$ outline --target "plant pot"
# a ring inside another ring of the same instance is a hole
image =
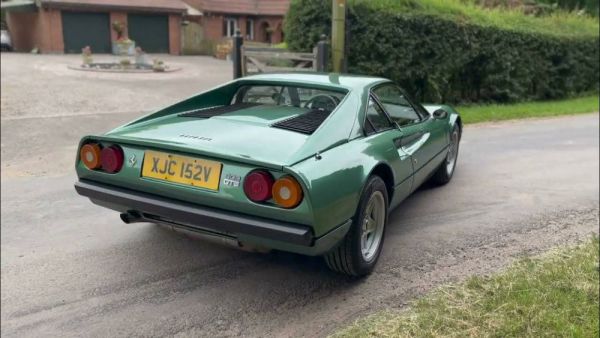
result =
[[[133,56],[135,53],[135,41],[122,41],[124,42],[117,41],[113,41],[112,44],[112,53],[115,55],[126,55]]]

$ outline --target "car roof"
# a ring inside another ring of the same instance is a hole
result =
[[[384,82],[390,82],[390,80],[385,78],[362,75],[334,73],[308,72],[289,72],[285,73],[267,73],[248,76],[240,79],[244,80],[271,81],[278,82],[293,82],[305,84],[325,85],[326,86],[350,89],[362,89]]]

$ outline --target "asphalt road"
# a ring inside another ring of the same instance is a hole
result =
[[[329,272],[320,259],[278,252],[267,254],[247,253],[200,240],[147,223],[124,225],[116,213],[97,207],[75,193],[72,185],[76,178],[73,168],[77,141],[82,134],[102,132],[140,115],[142,111],[190,95],[192,90],[212,86],[230,75],[197,78],[182,73],[179,78],[133,80],[70,74],[47,60],[66,63],[76,61],[73,57],[37,58],[2,54],[1,307],[2,336],[238,336],[323,336],[365,314],[384,309],[397,309],[432,287],[473,274],[486,274],[508,264],[515,257],[547,250],[555,245],[580,241],[598,230],[599,114],[479,125],[465,127],[455,178],[446,187],[421,189],[391,213],[384,251],[373,276],[355,281]],[[143,98],[153,97],[152,105],[139,97],[141,110],[129,104],[124,110],[112,93],[122,90],[136,92]],[[228,70],[229,65],[206,59],[209,69]],[[51,95],[39,82],[61,82]],[[184,59],[186,66],[201,75],[203,68],[194,68],[197,59]],[[33,99],[38,91],[46,102]],[[69,90],[77,91],[77,98],[69,94]],[[99,107],[85,110],[89,103]]]

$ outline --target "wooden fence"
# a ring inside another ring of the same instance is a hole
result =
[[[317,71],[317,48],[314,49],[312,53],[300,53],[278,48],[261,48],[242,46],[241,50],[242,64],[242,76],[251,75],[249,74],[276,72],[303,71]]]
[[[313,49],[312,53],[302,52],[293,52],[285,49],[259,46],[244,46],[242,36],[237,36],[233,38],[233,52],[232,50],[234,73],[234,78],[260,73],[281,72],[314,71],[325,72],[328,64],[328,44],[324,37]]]

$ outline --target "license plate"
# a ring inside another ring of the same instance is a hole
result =
[[[153,151],[146,151],[144,158],[142,170],[142,177],[146,177],[178,183],[213,190],[218,190],[221,171],[222,163],[214,161]]]

